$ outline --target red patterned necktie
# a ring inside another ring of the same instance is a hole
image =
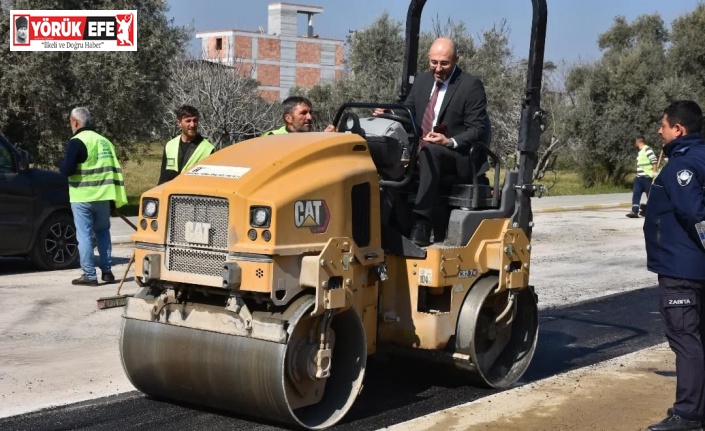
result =
[[[439,91],[443,84],[444,83],[436,80],[434,89],[430,99],[425,109],[422,121],[421,137],[425,136],[432,131],[433,122],[435,115],[435,107],[438,97]],[[429,143],[420,138],[419,145],[419,150]]]

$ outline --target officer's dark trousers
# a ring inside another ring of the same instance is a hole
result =
[[[636,176],[633,185],[632,210],[633,213],[638,213],[642,194],[645,193],[648,199],[649,192],[652,182],[652,177],[644,177]]]
[[[705,358],[702,334],[705,334],[705,318],[701,301],[705,287],[705,281],[696,281],[666,277],[659,275],[660,309],[666,328],[666,334],[669,345],[676,355],[676,371],[677,379],[676,394],[674,406],[675,413],[687,419],[694,420],[705,420]]]

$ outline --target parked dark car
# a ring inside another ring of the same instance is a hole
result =
[[[76,234],[69,199],[67,179],[61,173],[29,167],[33,159],[27,151],[19,150],[0,134],[0,256],[28,256],[40,269],[53,270],[63,269],[76,266],[79,257]]]

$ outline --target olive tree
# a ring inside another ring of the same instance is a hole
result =
[[[168,102],[166,106],[168,110],[164,117],[169,128],[174,132],[175,117],[173,113],[180,105],[187,104],[195,106],[200,112],[199,131],[205,136],[219,149],[230,144],[257,136],[269,129],[279,120],[280,110],[278,104],[274,105],[267,102],[260,97],[257,89],[258,83],[248,74],[241,72],[248,70],[239,59],[230,66],[206,59],[196,59],[183,57],[172,61],[170,71],[172,78],[169,84],[167,94]]]
[[[656,125],[665,102],[672,94],[667,93],[677,90],[678,85],[664,85],[664,80],[667,76],[666,47],[668,32],[659,15],[642,15],[630,24],[622,17],[616,17],[613,26],[599,37],[598,43],[604,53],[602,58],[596,62],[576,66],[569,72],[566,83],[566,90],[573,103],[566,118],[569,136],[574,141],[573,149],[584,185],[589,186],[600,183],[622,183],[633,170],[634,144],[635,135],[644,134],[651,145],[657,142]]]
[[[31,151],[39,164],[52,164],[61,158],[65,142],[71,135],[67,117],[74,106],[88,106],[93,113],[97,129],[113,141],[119,154],[123,159],[139,150],[138,143],[153,139],[162,125],[166,91],[169,77],[168,68],[171,59],[183,52],[189,35],[186,29],[174,25],[166,16],[168,7],[165,0],[143,0],[139,2],[124,0],[16,0],[3,2],[0,11],[0,74],[0,100],[5,101],[0,107],[0,130],[21,147]],[[112,9],[137,9],[138,50],[133,52],[18,52],[9,50],[9,9],[63,9],[67,10]]]

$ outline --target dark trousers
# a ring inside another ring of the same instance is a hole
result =
[[[676,370],[677,380],[675,401],[673,406],[676,414],[691,420],[705,420],[705,349],[702,336],[705,332],[705,319],[703,315],[704,309],[701,304],[702,293],[705,288],[705,281],[697,281],[674,278],[658,275],[659,285],[660,311],[664,321],[666,330],[666,336],[670,347],[676,355]]]
[[[644,177],[636,176],[633,185],[632,210],[633,213],[639,213],[639,207],[642,194],[645,193],[648,199],[649,192],[652,182],[652,177]]]
[[[423,147],[419,153],[419,187],[416,197],[414,209],[415,214],[431,220],[434,207],[438,201],[441,186],[450,184],[468,182],[472,181],[472,170],[470,156],[441,145],[429,144]],[[487,158],[484,151],[478,151],[477,164],[481,165]],[[488,184],[487,177],[483,177],[481,184]]]

